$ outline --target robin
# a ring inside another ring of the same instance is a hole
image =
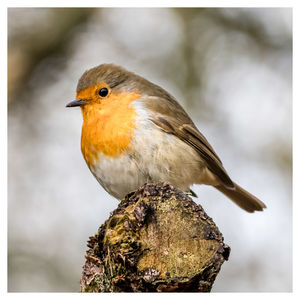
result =
[[[243,209],[249,212],[261,211],[266,207],[264,203],[231,180],[218,156],[203,134],[200,133],[191,119],[174,97],[162,88],[135,74],[112,64],[102,64],[85,72],[79,80],[77,87],[76,100],[69,103],[67,107],[80,106],[83,117],[81,140],[81,150],[84,158],[91,172],[107,192],[118,199],[122,199],[130,192],[135,190],[145,183],[167,182],[188,193],[193,193],[190,189],[191,184],[204,184],[213,186],[224,194]]]

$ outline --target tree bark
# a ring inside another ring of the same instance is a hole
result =
[[[210,217],[206,214],[201,206],[194,203],[190,197],[168,184],[146,184],[135,192],[128,195],[110,215],[109,219],[99,228],[97,234],[89,239],[88,244],[89,249],[86,254],[86,261],[84,266],[80,283],[82,292],[192,292],[209,292],[224,261],[229,259],[230,248],[223,241],[222,235]]]

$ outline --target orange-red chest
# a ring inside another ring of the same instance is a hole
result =
[[[113,94],[107,98],[102,100],[101,102],[88,104],[82,107],[83,121],[81,140],[81,147],[82,153],[88,165],[92,167],[99,159],[100,154],[110,157],[115,157],[121,155],[130,148],[130,143],[136,127],[136,122],[137,114],[135,109],[130,103],[141,96],[138,94]]]

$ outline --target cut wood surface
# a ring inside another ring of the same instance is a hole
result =
[[[184,291],[191,292],[209,292],[224,261],[229,257],[230,249],[223,241],[222,235],[210,217],[206,214],[201,206],[194,203],[190,197],[168,184],[146,184],[135,192],[128,195],[110,215],[109,219],[99,228],[97,234],[88,240],[88,249],[80,283],[82,292],[168,292],[173,291],[180,292]]]

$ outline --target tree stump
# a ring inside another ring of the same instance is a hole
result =
[[[168,184],[146,184],[135,192],[128,195],[110,215],[109,219],[99,228],[97,234],[89,239],[85,265],[83,267],[81,282],[81,292],[209,292],[224,261],[229,259],[230,248],[223,241],[222,235],[210,217],[206,214],[201,206],[196,204],[184,193]]]

